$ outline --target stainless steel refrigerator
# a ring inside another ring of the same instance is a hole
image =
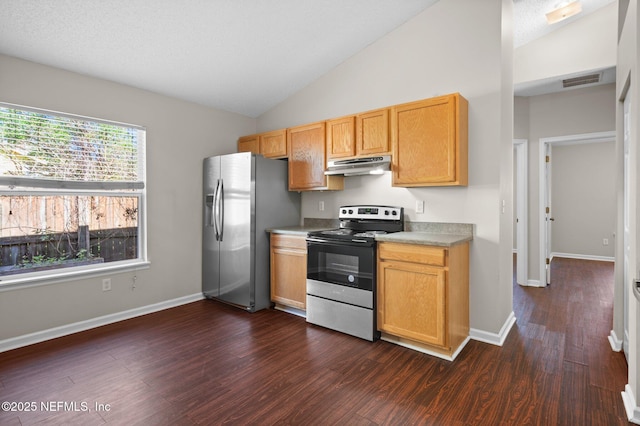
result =
[[[270,228],[300,225],[300,193],[287,191],[287,160],[274,160],[246,152],[207,158],[204,160],[203,181],[204,198],[203,215],[202,284],[204,297],[217,299],[253,312],[268,307],[270,299],[269,236],[266,230]]]

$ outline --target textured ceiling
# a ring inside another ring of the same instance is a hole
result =
[[[557,29],[576,21],[608,4],[615,2],[615,0],[580,0],[582,7],[582,12],[574,16],[552,25],[547,24],[545,15],[567,0],[514,0],[514,47],[518,47],[547,34]]]
[[[252,117],[258,116],[309,84],[356,53],[432,5],[438,0],[173,0],[0,0],[0,53],[68,70],[109,80]],[[544,20],[544,14],[561,0],[514,0],[515,45],[523,44],[616,0],[582,0],[584,12],[579,16],[549,28]]]

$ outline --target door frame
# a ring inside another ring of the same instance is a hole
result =
[[[519,285],[529,285],[528,278],[528,139],[514,139],[513,144],[515,159],[514,167],[516,176],[515,195],[515,216],[517,220],[515,227],[517,256],[516,273],[516,280]]]
[[[607,131],[605,132],[600,132],[570,135],[555,137],[540,138],[539,143],[539,156],[538,160],[539,176],[539,256],[539,287],[546,287],[547,283],[547,274],[550,266],[546,262],[547,252],[550,246],[550,237],[547,236],[547,230],[548,216],[545,210],[546,209],[548,181],[546,170],[547,165],[546,158],[547,150],[553,146],[579,144],[606,142],[616,141],[616,131]]]
[[[630,174],[631,172],[631,121],[631,103],[630,92],[627,90],[624,95],[623,104],[623,139],[622,143],[623,149],[623,235],[623,264],[622,268],[623,282],[623,332],[621,348],[628,362],[629,356],[629,306],[631,294],[630,286],[635,277],[630,267],[631,241],[632,243],[631,230],[631,219],[633,221],[631,207],[631,197],[632,183]]]

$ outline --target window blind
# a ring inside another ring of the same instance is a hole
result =
[[[138,190],[144,188],[144,162],[145,130],[139,127],[69,115],[0,103],[0,184],[12,187],[76,189],[81,190]]]

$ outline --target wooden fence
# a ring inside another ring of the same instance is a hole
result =
[[[53,260],[71,259],[78,260],[86,259],[101,262],[111,262],[120,260],[135,259],[137,255],[138,240],[137,235],[138,231],[137,227],[90,230],[85,226],[79,229],[77,233],[56,233],[41,235],[16,236],[0,238],[0,274],[9,273],[19,265],[24,264],[31,266],[38,264],[54,263]]]

